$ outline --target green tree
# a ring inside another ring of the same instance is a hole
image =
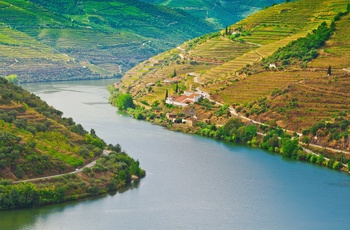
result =
[[[332,73],[332,72],[330,64],[327,70],[327,74],[329,77]]]
[[[116,99],[116,105],[119,110],[123,110],[124,111],[130,108],[134,109],[135,107],[135,105],[132,98],[130,94],[119,94]]]
[[[281,146],[281,150],[280,150],[283,155],[287,157],[292,157],[293,153],[298,149],[298,141],[296,140],[292,140],[288,138],[283,138],[281,141],[282,145]]]
[[[173,77],[177,76],[176,69],[174,69],[172,77]]]
[[[176,83],[175,89],[175,93],[178,93],[179,89],[178,83]]]
[[[168,97],[168,88],[165,93],[165,101]]]

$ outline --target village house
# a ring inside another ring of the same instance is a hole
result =
[[[174,121],[177,117],[175,114],[171,113],[166,113],[166,118],[169,120]]]
[[[269,66],[269,68],[277,68],[276,64],[274,63],[270,63]]]
[[[172,105],[185,107],[186,106],[189,104],[193,103],[198,102],[199,99],[203,97],[203,95],[201,94],[188,91],[185,91],[184,94],[178,97],[172,95],[167,98],[165,102]]]

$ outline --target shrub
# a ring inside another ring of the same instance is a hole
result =
[[[342,164],[340,162],[336,161],[335,161],[332,166],[332,169],[339,170],[342,166]]]

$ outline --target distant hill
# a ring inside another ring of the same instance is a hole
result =
[[[297,0],[269,7],[250,16],[218,32],[199,37],[191,40],[178,47],[153,57],[132,69],[125,74],[119,86],[120,90],[131,94],[142,103],[150,105],[156,101],[162,101],[166,92],[170,94],[174,92],[174,85],[163,83],[165,79],[170,78],[176,69],[177,86],[186,90],[199,88],[210,94],[212,99],[231,106],[240,114],[264,123],[271,122],[285,128],[304,134],[313,143],[345,150],[350,149],[348,132],[350,122],[348,84],[350,77],[350,45],[348,32],[350,6],[348,0]]]
[[[207,20],[208,22],[216,24],[219,27],[223,28],[248,16],[248,15],[264,8],[283,1],[265,0],[253,1],[255,0],[237,0],[239,1],[225,0],[220,1],[214,0],[152,0],[142,0],[142,1],[163,6],[167,6],[183,10],[187,12],[196,17]]]
[[[82,79],[118,76],[136,64],[160,52],[175,46],[191,38],[213,31],[214,25],[194,17],[183,11],[160,6],[156,6],[134,0],[102,1],[93,0],[89,1],[63,0],[58,1],[50,0],[34,0],[30,1],[20,0],[5,0],[0,2],[0,75],[17,74],[20,82]]]

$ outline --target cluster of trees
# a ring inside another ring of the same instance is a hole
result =
[[[333,157],[329,160],[325,159],[324,155],[320,154],[316,155],[311,153],[307,154],[299,144],[299,138],[296,134],[292,136],[286,133],[278,126],[269,126],[261,125],[260,128],[265,134],[262,139],[257,137],[258,128],[254,125],[244,124],[238,117],[230,120],[223,126],[217,127],[213,124],[202,122],[196,123],[199,128],[197,133],[203,136],[242,144],[246,144],[279,154],[280,154],[284,157],[308,162],[321,165],[338,170],[343,167],[342,163],[346,163],[350,160],[344,157],[340,159]]]
[[[328,40],[335,30],[335,26],[334,22],[328,27],[326,23],[327,22],[323,22],[317,29],[312,32],[314,33],[309,34],[304,38],[300,38],[290,43],[286,46],[277,50],[272,56],[268,58],[267,62],[282,62],[283,65],[288,65],[293,58],[303,62],[308,62],[318,56],[317,48],[323,46],[327,40]]]
[[[208,123],[203,122],[199,122],[195,125],[199,128],[197,133],[203,136],[215,138],[215,139],[228,141],[237,143],[246,144],[250,144],[256,146],[257,142],[256,135],[257,137],[257,127],[254,125],[247,125],[238,118],[234,118],[229,120],[225,125],[220,127],[216,127],[216,125]]]
[[[311,128],[303,130],[303,135],[309,137],[316,136],[319,138],[327,138],[329,142],[330,141],[333,141],[348,140],[350,132],[349,130],[350,120],[345,117],[347,116],[339,116],[335,117],[334,121],[328,121],[322,120],[314,124]]]
[[[119,93],[116,97],[115,101],[115,105],[119,110],[124,111],[125,111],[130,108],[133,109],[135,108],[135,105],[132,98],[130,94],[125,94]]]
[[[23,208],[27,208],[36,207],[40,205],[40,196],[39,192],[33,184],[26,184],[10,185],[9,182],[5,181],[0,181],[0,210],[7,209]]]
[[[277,127],[269,128],[268,131],[266,126],[263,128],[267,131],[262,141],[260,144],[260,148],[273,152],[278,153],[288,158],[298,159],[298,155],[303,155],[304,153],[300,147],[298,142],[298,138],[297,136],[293,136],[293,137],[285,133],[281,128]]]

